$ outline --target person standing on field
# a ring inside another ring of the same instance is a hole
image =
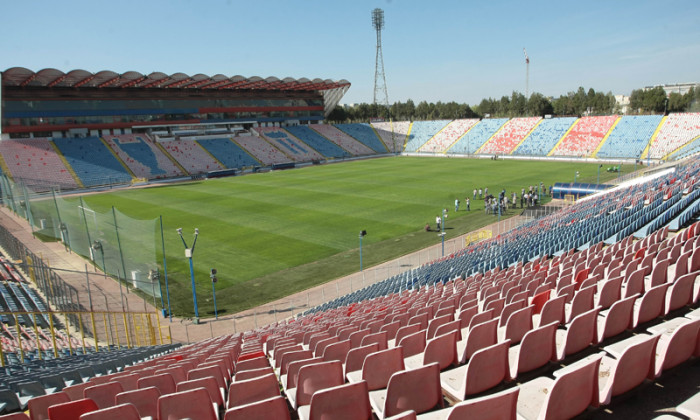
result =
[[[455,212],[457,212],[459,207],[459,200],[457,199],[455,199]]]

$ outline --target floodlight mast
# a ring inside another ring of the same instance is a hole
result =
[[[381,32],[385,25],[384,14],[383,10],[379,8],[375,8],[372,12],[372,25],[376,31],[377,41],[376,48],[375,71],[374,94],[372,103],[384,106],[388,112],[389,104],[384,68],[381,36]]]
[[[529,68],[530,60],[525,48],[523,48],[524,56],[525,56],[526,70],[526,79],[525,92],[525,96],[526,100],[529,99]]]

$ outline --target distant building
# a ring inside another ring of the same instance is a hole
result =
[[[691,83],[681,83],[658,85],[644,87],[645,91],[661,86],[665,91],[666,95],[670,95],[672,93],[677,93],[682,95],[686,93],[693,87],[699,86],[700,82],[695,82]]]
[[[630,102],[630,97],[625,95],[619,94],[614,96],[615,100],[617,104],[620,108],[620,111],[622,114],[626,114],[628,110]]]

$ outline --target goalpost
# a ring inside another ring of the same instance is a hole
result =
[[[565,194],[564,198],[564,202],[574,204],[576,201],[576,196],[572,194]]]

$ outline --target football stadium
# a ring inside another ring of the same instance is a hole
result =
[[[0,321],[0,419],[204,419],[437,419],[700,418],[700,159],[700,117],[690,89],[688,107],[675,107],[674,93],[663,94],[661,111],[613,108],[614,112],[547,112],[498,113],[474,112],[457,117],[402,118],[388,102],[381,47],[383,12],[375,8],[371,19],[377,35],[374,116],[350,118],[341,103],[353,84],[346,79],[241,76],[127,71],[10,67],[0,72]],[[525,51],[528,84],[530,58]]]

